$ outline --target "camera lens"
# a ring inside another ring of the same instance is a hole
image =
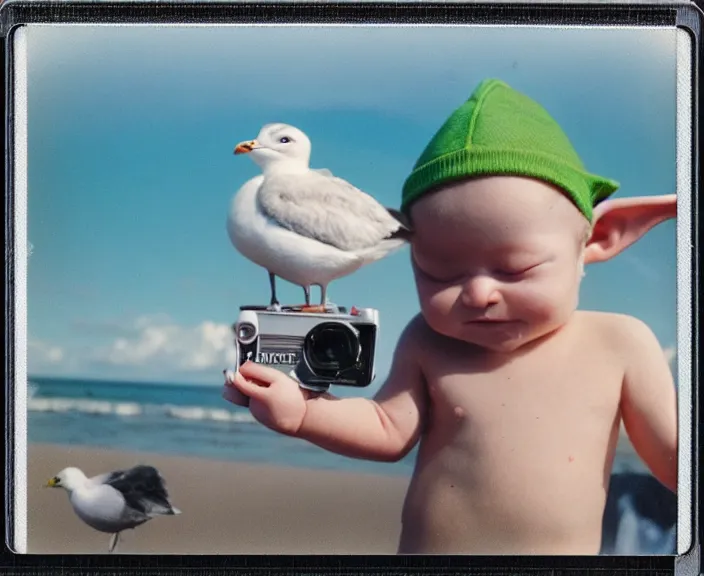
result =
[[[339,372],[355,366],[359,358],[361,351],[359,340],[357,334],[350,326],[336,322],[325,322],[318,325],[307,334],[304,342],[303,353],[311,370],[318,376],[335,377]]]
[[[243,323],[238,326],[238,330],[237,334],[240,341],[245,341],[251,340],[255,336],[256,332],[256,328],[252,324],[248,323]]]

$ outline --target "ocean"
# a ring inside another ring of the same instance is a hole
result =
[[[121,450],[310,468],[376,473],[387,475],[410,475],[414,464],[416,450],[398,463],[380,463],[351,459],[327,452],[304,441],[274,433],[257,422],[246,409],[232,405],[221,397],[222,388],[218,386],[157,384],[45,378],[35,377],[29,381],[28,408],[28,441],[109,448]]]
[[[217,386],[140,383],[32,377],[28,383],[28,442],[97,447],[119,450],[287,466],[389,475],[411,475],[418,449],[413,450],[397,463],[380,463],[348,458],[330,453],[304,441],[274,433],[257,422],[247,410],[228,403],[221,396],[222,388]],[[652,478],[630,446],[622,442],[616,456],[604,525],[604,551],[613,554],[674,554],[676,502],[671,494]]]

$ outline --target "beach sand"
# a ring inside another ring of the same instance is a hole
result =
[[[408,482],[406,478],[296,469],[280,467],[64,446],[28,444],[27,499],[28,552],[48,554],[106,554],[110,535],[92,530],[74,514],[64,490],[44,488],[46,481],[65,467],[77,466],[90,476],[143,463],[155,466],[165,478],[173,505],[182,510],[180,516],[158,517],[135,529],[123,532],[117,553],[136,554],[395,554],[400,530],[401,509]]]

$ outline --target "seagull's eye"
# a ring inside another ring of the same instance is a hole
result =
[[[279,139],[279,142],[285,144],[290,142],[290,138],[289,138],[285,136]]]

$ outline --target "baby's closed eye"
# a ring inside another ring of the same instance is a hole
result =
[[[440,284],[448,284],[461,281],[464,275],[457,267],[450,265],[439,265],[437,262],[425,263],[421,266],[414,255],[412,261],[413,267],[420,278],[428,282]]]
[[[449,284],[459,282],[464,278],[464,274],[457,274],[453,273],[449,274],[444,274],[430,273],[417,267],[417,270],[420,276],[425,280],[433,283],[444,284]]]
[[[520,277],[536,269],[542,265],[542,261],[537,263],[516,265],[503,266],[496,270],[496,273],[502,276],[513,277]]]

